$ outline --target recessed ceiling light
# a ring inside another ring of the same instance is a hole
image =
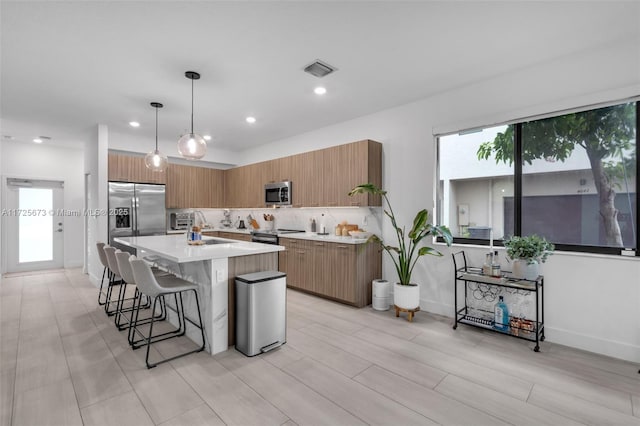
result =
[[[39,144],[43,142],[44,141],[40,138],[34,138],[33,141],[34,142]]]
[[[251,123],[252,124],[256,122],[256,118],[251,116],[247,117],[246,116],[246,121],[247,123]]]
[[[133,121],[129,122],[129,124],[130,126],[135,128],[140,127],[140,123],[135,121]]]
[[[326,88],[322,87],[317,87],[314,89],[314,93],[318,95],[324,95],[326,92]]]
[[[208,141],[210,141],[212,138],[212,136],[210,135],[203,135],[203,138]]]

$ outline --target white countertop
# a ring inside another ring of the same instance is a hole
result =
[[[337,236],[333,234],[323,235],[318,235],[317,233],[307,232],[302,233],[296,233],[286,234],[280,235],[280,238],[286,238],[317,241],[322,241],[335,243],[352,244],[362,244],[366,243],[367,239],[356,239],[350,236],[342,237],[344,236]]]
[[[285,249],[283,246],[249,242],[213,237],[203,236],[203,240],[216,240],[225,241],[225,243],[219,244],[195,246],[187,244],[186,237],[182,234],[177,235],[145,236],[141,237],[123,237],[113,239],[117,242],[133,248],[140,249],[178,263],[252,255],[277,252]]]

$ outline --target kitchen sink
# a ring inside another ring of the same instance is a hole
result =
[[[234,243],[234,241],[223,240],[211,239],[205,239],[207,240],[203,240],[205,245],[223,244],[227,244]]]

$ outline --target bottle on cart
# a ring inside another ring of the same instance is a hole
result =
[[[504,300],[503,296],[499,296],[499,300],[496,304],[494,308],[494,328],[501,331],[509,331],[509,311],[507,306]]]
[[[500,277],[501,275],[501,267],[499,262],[498,253],[497,251],[494,251],[491,267],[491,273],[490,275],[494,277]]]
[[[494,253],[487,253],[486,255],[485,262],[482,268],[482,272],[484,275],[491,276],[492,274],[493,254]]]

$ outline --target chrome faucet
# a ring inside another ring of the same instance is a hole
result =
[[[201,223],[200,224],[201,226],[207,223],[204,214],[199,210],[195,210],[194,213],[194,222],[197,222],[199,219]]]

